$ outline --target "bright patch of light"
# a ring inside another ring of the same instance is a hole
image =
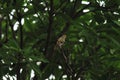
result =
[[[54,17],[56,14],[53,14]]]
[[[16,75],[12,77],[14,78],[12,79],[17,80],[16,77]]]
[[[46,15],[46,13],[43,13],[43,15]]]
[[[14,8],[11,12],[12,16],[13,14],[14,16],[15,10]]]
[[[81,80],[81,78],[78,78],[78,80]]]
[[[13,9],[9,15],[10,17],[10,20],[13,19],[13,18],[12,14],[13,16],[15,12],[15,9]],[[10,15],[10,14],[11,14],[12,15]]]
[[[21,19],[21,23],[23,26],[24,22],[24,18]]]
[[[83,39],[80,39],[79,42],[83,42]]]
[[[4,38],[4,34],[3,35],[2,33],[1,38]]]
[[[38,17],[38,15],[36,14],[32,15],[35,17]]]
[[[105,3],[106,2],[97,0],[97,2],[101,5],[99,6],[105,7]]]
[[[14,24],[13,29],[15,32],[17,30],[19,26],[19,22],[18,21]]]
[[[37,23],[35,22],[37,21],[32,21],[33,24]]]
[[[32,6],[32,3],[30,3],[30,6]]]
[[[14,69],[9,67],[10,72],[12,69]]]
[[[12,80],[18,80],[16,78],[16,74],[15,76],[11,76],[8,74],[7,74],[3,76],[2,79],[3,80],[9,80],[7,79]]]
[[[67,78],[67,75],[63,75],[62,78]]]
[[[30,79],[32,79],[35,75],[35,74],[34,70],[31,70]]]
[[[2,63],[5,63],[4,60],[1,60]]]
[[[30,57],[29,60],[29,61],[33,61]]]
[[[97,22],[94,24],[99,25]]]
[[[78,45],[74,45],[75,49],[77,46]]]
[[[39,3],[42,4],[44,7],[45,5],[45,3],[43,2]]]
[[[23,62],[25,62],[25,59],[22,59]]]
[[[13,80],[11,76],[9,75],[10,80]]]
[[[70,2],[73,2],[75,0],[70,0]]]
[[[0,15],[0,18],[2,18],[2,15]]]
[[[107,22],[107,20],[105,20],[103,24],[106,24]]]
[[[14,19],[13,18],[13,16],[9,14],[10,20]]]
[[[101,6],[105,7],[105,3],[106,2],[102,1],[100,2],[100,6]]]
[[[85,13],[91,11],[88,9],[84,9],[83,12]]]
[[[27,3],[25,3],[24,6],[27,6]]]
[[[118,15],[120,14],[116,12],[115,12],[112,13]]]
[[[7,50],[6,54],[10,53],[8,52]]]
[[[89,20],[90,24],[92,21],[93,20]]]
[[[3,80],[7,80],[8,79],[4,76],[3,75]]]
[[[120,19],[117,20],[120,21]]]
[[[61,69],[62,69],[62,66],[59,65],[58,68]]]
[[[31,19],[27,17],[26,19],[28,20]]]
[[[3,10],[2,6],[0,9]]]
[[[11,62],[11,65],[13,65],[13,62]]]
[[[54,80],[55,78],[55,77],[52,73],[49,77],[50,80]]]
[[[20,69],[20,73],[22,73],[23,69]]]
[[[82,1],[81,4],[85,4],[87,5],[91,2],[86,1]]]
[[[28,8],[26,8],[25,7],[24,12],[27,12],[28,10]]]
[[[8,17],[4,17],[5,21],[7,18]]]
[[[49,10],[47,9],[49,8],[45,8],[45,11]]]
[[[18,38],[18,36],[14,36],[16,37],[17,40]]]
[[[37,62],[35,63],[39,66],[41,63],[42,62]]]
[[[74,75],[77,76],[77,74]]]

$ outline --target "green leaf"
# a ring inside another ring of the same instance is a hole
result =
[[[114,27],[112,27],[113,30],[120,35],[120,31]]]
[[[38,65],[37,67],[37,65],[33,63],[29,63],[29,67],[35,71],[39,76],[40,78],[42,73],[40,70]]]
[[[120,43],[111,36],[105,34],[103,35],[109,39],[120,48]]]

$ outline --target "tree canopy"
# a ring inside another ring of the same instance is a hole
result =
[[[0,0],[0,80],[58,80],[120,80],[120,0]],[[31,75],[32,72],[32,77]]]

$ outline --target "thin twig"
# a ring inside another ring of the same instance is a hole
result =
[[[16,10],[18,20],[20,28],[20,34],[19,32],[20,38],[20,44],[19,42],[20,46],[20,49],[23,49],[23,27],[21,23],[22,16],[20,12],[20,10]],[[17,80],[21,80],[22,78],[21,77],[21,73],[20,72],[21,66],[22,54],[20,53],[18,53],[17,58],[18,56],[17,69]]]
[[[73,70],[69,64],[68,59],[66,56],[64,50],[63,52],[63,48],[59,48],[61,52],[65,63],[64,68],[65,66],[65,70],[68,70],[65,72],[69,73],[67,74],[72,76],[73,74]]]
[[[80,10],[73,15],[72,17],[73,19],[79,16],[82,16],[79,14],[83,13],[83,10],[87,8],[92,4],[90,2],[89,4],[85,6]]]
[[[13,25],[10,19],[9,15],[8,14],[8,22],[12,32],[12,36],[15,41],[16,41],[16,37],[15,33],[13,29]]]

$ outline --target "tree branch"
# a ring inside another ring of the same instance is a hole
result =
[[[60,36],[64,34],[68,31],[69,28],[71,23],[69,22],[71,21],[67,21],[65,26],[58,36]],[[78,17],[78,16],[79,15],[79,16],[84,15],[82,14],[80,15],[79,14],[81,13],[84,13],[82,11],[88,7],[91,6],[89,5],[91,4],[87,5],[79,11],[71,16],[72,19],[74,19]],[[74,7],[72,8],[75,8],[75,5],[76,3],[74,3]],[[77,0],[75,1],[77,2]]]
[[[46,56],[47,52],[48,49],[51,36],[51,33],[53,21],[53,11],[54,13],[53,6],[53,0],[50,0],[50,5],[49,18],[49,26],[47,30],[47,36],[45,49],[45,54]]]
[[[2,33],[2,18],[3,20],[1,13],[0,15],[0,47],[2,47],[1,39]]]
[[[68,76],[73,76],[73,70],[68,61],[68,57],[65,55],[65,51],[63,50],[64,49],[59,47],[61,54],[63,58],[62,64],[63,63],[64,63],[63,66],[65,70],[65,72],[66,72]]]
[[[8,41],[8,21],[6,20],[5,32],[5,39],[4,43],[7,43]]]
[[[12,32],[12,36],[15,41],[16,41],[16,37],[15,33],[13,29],[13,25],[10,19],[9,15],[8,14],[8,22]]]
[[[79,11],[75,13],[72,17],[72,19],[76,19],[78,17],[86,14],[91,12],[100,11],[98,10],[106,11],[110,11],[112,8],[113,10],[113,8],[115,5],[107,7],[103,7],[99,6],[95,7],[95,9],[88,12],[85,12],[84,14],[83,10],[87,8],[91,5],[93,4],[91,3],[85,6]],[[61,32],[60,32],[58,36],[60,36],[66,33],[68,30],[70,26],[70,21],[67,21],[65,26]]]
[[[2,23],[1,25],[3,18],[1,14],[0,15],[0,40],[1,40],[2,28]]]
[[[73,7],[73,11],[74,10],[76,9],[76,5],[78,0],[75,0]]]
[[[76,14],[75,13],[78,0],[75,0],[73,7],[72,11],[73,9],[73,11],[72,15]],[[80,1],[81,3],[81,0]]]
[[[82,16],[79,14],[83,13],[83,10],[87,8],[91,5],[91,3],[85,6],[79,11],[75,13],[72,17],[73,19],[79,16]]]
[[[39,20],[42,24],[43,25],[45,25],[38,12],[37,11],[36,7],[34,6],[33,5],[34,11],[37,15]],[[32,2],[32,4],[33,4],[33,3]]]
[[[20,41],[19,46],[20,44],[20,49],[23,49],[23,27],[21,23],[22,15],[21,16],[20,10],[16,10],[17,15],[17,19],[19,23],[20,31],[19,35],[20,33],[19,38],[20,36]],[[18,53],[17,58],[18,56],[17,69],[17,80],[22,80],[22,79],[21,75],[20,70],[22,66],[21,65],[21,61],[23,57],[24,56],[20,53]]]
[[[67,2],[65,1],[61,2],[61,3],[57,9],[56,9],[55,13],[58,13],[61,9],[62,8],[66,6],[67,6]]]

